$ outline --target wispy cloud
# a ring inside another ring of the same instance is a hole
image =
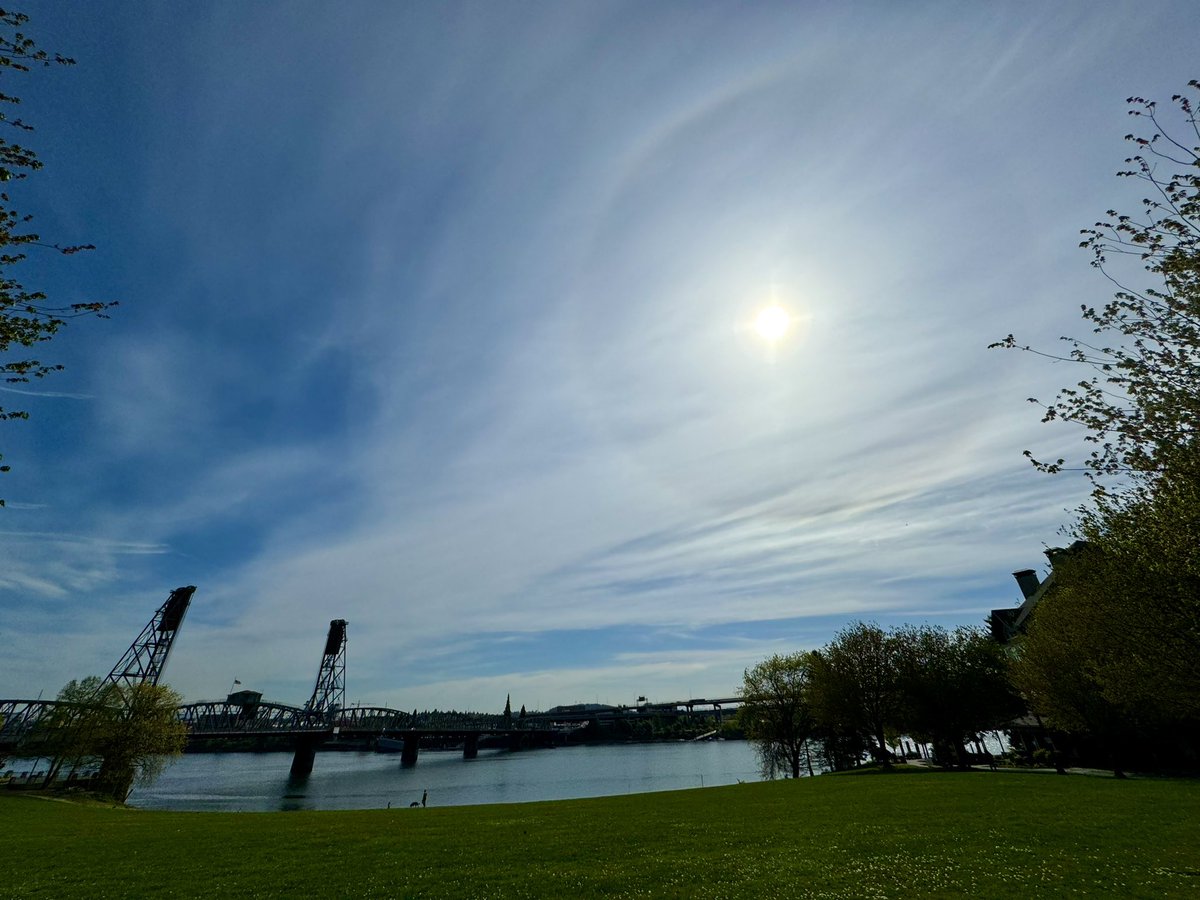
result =
[[[688,7],[557,6],[531,18],[483,8],[382,7],[330,21],[218,5],[168,13],[97,7],[44,15],[89,53],[42,111],[60,182],[46,180],[45,206],[104,246],[75,276],[48,274],[51,291],[121,296],[121,312],[88,342],[74,326],[62,346],[73,399],[5,434],[10,524],[0,536],[0,610],[19,612],[27,641],[45,644],[71,628],[72,660],[5,657],[0,676],[32,692],[109,664],[174,585],[199,585],[169,676],[189,697],[218,696],[235,676],[283,700],[307,697],[329,619],[349,618],[353,699],[426,707],[499,706],[508,690],[528,704],[728,691],[762,654],[820,644],[853,616],[976,624],[989,607],[1012,602],[1011,569],[1033,564],[1087,492],[1080,478],[1039,479],[1018,456],[1025,447],[1077,454],[1079,435],[1042,429],[1022,398],[1049,395],[1072,375],[983,349],[1009,330],[1052,336],[1073,330],[1075,309],[1108,290],[1071,251],[1079,224],[1093,220],[1120,152],[1121,96],[1170,92],[1194,73],[1174,71],[1192,48],[1171,21],[1184,7],[1120,12],[1053,7],[1018,18],[981,5],[950,21],[937,3],[858,14],[763,3],[737,12],[702,2]],[[746,325],[771,298],[793,311],[800,326],[788,341],[768,349]],[[1149,61],[1134,86],[1103,63],[1128,55]],[[334,68],[298,64],[317,57],[343,60]],[[64,135],[91,134],[87,152]]]
[[[94,399],[94,395],[88,394],[66,392],[48,391],[36,391],[9,387],[0,385],[0,391],[16,394],[38,397],[53,398],[59,398],[83,400],[89,400]]]

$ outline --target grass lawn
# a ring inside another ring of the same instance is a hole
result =
[[[929,773],[841,776],[621,797],[514,805],[343,812],[236,813],[167,813],[78,805],[0,792],[0,897],[391,897],[424,896],[511,897],[637,896],[668,897],[909,897],[915,895],[994,897],[1067,896],[1200,897],[1200,782],[1015,773]]]

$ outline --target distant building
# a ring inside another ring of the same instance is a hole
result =
[[[244,690],[231,693],[227,696],[227,705],[241,707],[241,716],[248,718],[252,718],[257,714],[257,710],[262,698],[262,693],[251,690]]]
[[[561,705],[553,707],[546,712],[546,715],[568,715],[573,714],[612,713],[617,711],[617,707],[605,704],[593,703],[580,703],[582,704]]]
[[[989,616],[991,635],[998,643],[1007,644],[1026,630],[1029,618],[1038,604],[1054,588],[1055,576],[1053,568],[1057,560],[1066,555],[1073,555],[1085,547],[1087,543],[1076,540],[1069,548],[1050,548],[1044,551],[1052,568],[1045,581],[1040,581],[1035,571],[1031,569],[1020,570],[1013,573],[1023,596],[1023,601],[1018,607],[992,610]]]

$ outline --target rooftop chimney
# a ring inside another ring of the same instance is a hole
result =
[[[1040,585],[1039,579],[1035,571],[1030,569],[1018,571],[1013,573],[1025,599],[1030,598],[1038,589]]]

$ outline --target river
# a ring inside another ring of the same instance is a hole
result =
[[[481,751],[475,760],[463,760],[461,753],[423,750],[415,767],[403,768],[398,755],[351,752],[318,753],[312,774],[301,780],[289,779],[292,753],[187,754],[172,763],[152,785],[135,787],[128,804],[147,809],[214,811],[251,811],[363,809],[409,806],[427,792],[430,807],[553,800],[693,788],[760,780],[754,748],[744,740],[581,746],[519,751]]]

